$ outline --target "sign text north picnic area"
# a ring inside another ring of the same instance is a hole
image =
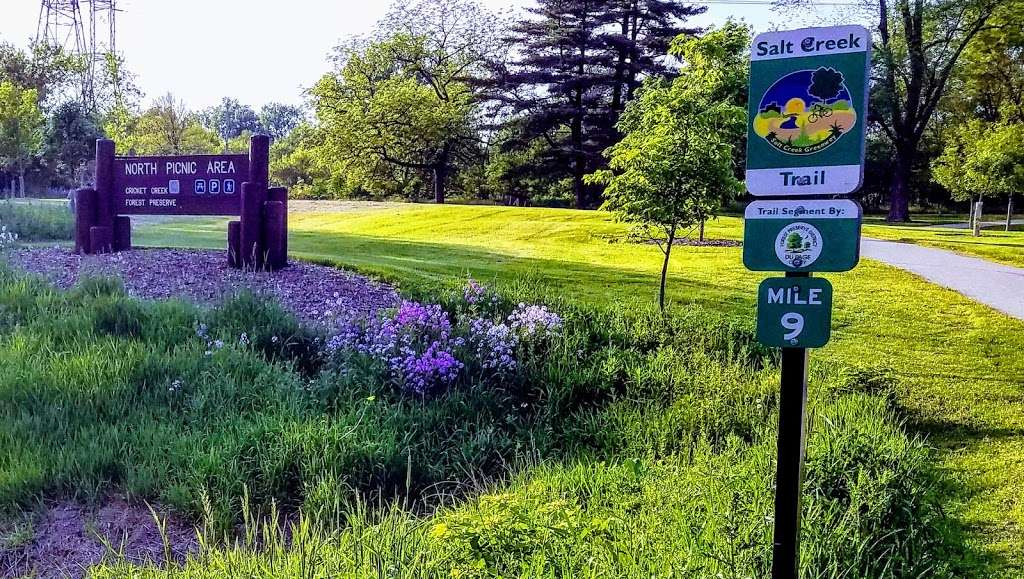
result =
[[[219,155],[132,157],[115,157],[114,162],[114,199],[117,212],[121,214],[228,215],[240,215],[240,185],[249,179],[249,155]]]

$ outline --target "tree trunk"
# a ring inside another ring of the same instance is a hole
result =
[[[974,213],[974,222],[972,228],[972,235],[975,237],[979,237],[981,234],[983,203],[981,200],[981,196],[979,194],[979,201],[976,203]]]
[[[699,224],[699,239],[700,243],[705,241],[705,227],[706,219],[701,217]]]
[[[1008,197],[1007,215],[1005,229],[1007,232],[1011,230],[1012,223],[1013,207],[1013,194],[1011,193]]]
[[[19,170],[19,194],[21,198],[25,198],[25,168],[21,167]]]
[[[433,190],[435,203],[440,204],[445,203],[446,186],[446,182],[448,171],[447,165],[433,167]]]
[[[572,124],[571,135],[573,154],[573,192],[575,200],[575,207],[578,209],[584,209],[586,205],[584,183],[583,179],[585,172],[585,158],[583,151],[582,119],[576,117]]]
[[[909,188],[910,184],[912,160],[907,152],[901,152],[901,147],[896,147],[896,161],[892,181],[890,187],[890,208],[886,220],[888,222],[910,222],[909,206],[910,196]]]
[[[670,228],[664,252],[664,260],[661,272],[659,295],[659,305],[660,311],[664,312],[665,308],[665,300],[667,273],[671,251],[674,244],[676,229],[675,224]]]

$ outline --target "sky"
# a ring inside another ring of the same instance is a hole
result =
[[[145,102],[170,91],[195,110],[213,105],[228,95],[257,108],[268,102],[303,103],[302,92],[331,68],[327,58],[340,39],[370,32],[387,10],[390,2],[379,0],[138,0],[118,0],[117,46],[145,95]],[[37,0],[0,0],[0,39],[23,47],[35,36],[41,3]],[[693,22],[699,26],[720,23],[730,17],[748,22],[758,31],[793,25],[766,5],[716,3]],[[516,10],[533,0],[479,0],[491,10]]]

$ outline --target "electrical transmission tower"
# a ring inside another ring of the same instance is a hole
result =
[[[116,55],[116,0],[42,0],[35,42],[61,47],[69,54],[81,58],[83,69],[79,88],[82,101],[91,111],[96,109],[96,84],[97,74],[101,74],[108,55]]]

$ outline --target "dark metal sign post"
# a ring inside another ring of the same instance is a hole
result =
[[[779,410],[775,511],[773,543],[772,574],[774,578],[797,578],[799,573],[801,502],[806,435],[806,410],[809,357],[808,349],[783,347],[781,361],[781,384]],[[807,277],[807,273],[787,273],[787,277]]]
[[[770,32],[759,35],[752,42],[747,143],[746,187],[753,196],[778,198],[752,202],[745,212],[743,261],[749,270],[785,272],[785,278],[765,278],[758,289],[757,338],[764,345],[782,348],[772,567],[773,579],[798,579],[800,572],[800,538],[803,471],[808,426],[806,412],[808,385],[809,349],[825,346],[831,335],[832,286],[826,279],[811,277],[812,272],[844,272],[856,267],[859,257],[862,210],[856,202],[833,197],[855,193],[861,186],[863,172],[870,43],[869,31],[857,25]]]

